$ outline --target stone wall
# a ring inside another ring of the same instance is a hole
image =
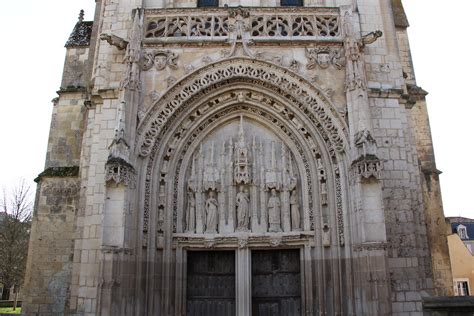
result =
[[[74,60],[72,68],[66,67],[64,80],[58,97],[53,102],[52,116],[45,169],[37,178],[38,186],[34,210],[25,283],[25,295],[23,312],[28,315],[46,314],[51,315],[63,315],[69,308],[71,275],[72,271],[74,248],[74,240],[76,236],[76,218],[79,207],[81,184],[79,178],[79,162],[81,158],[85,110],[84,102],[85,98],[84,78],[81,74],[85,66],[84,56],[87,56],[88,48],[68,49],[66,60]]]

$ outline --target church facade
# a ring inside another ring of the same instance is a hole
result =
[[[425,101],[426,92],[416,85],[407,36],[408,24],[400,0],[385,0],[227,1],[97,0],[94,21],[86,22],[82,13],[66,45],[67,54],[59,96],[53,100],[53,112],[45,169],[37,178],[38,185],[23,304],[25,315],[422,315],[422,298],[452,294],[452,279],[441,198]]]

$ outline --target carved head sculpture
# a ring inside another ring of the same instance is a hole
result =
[[[327,50],[321,50],[317,52],[317,57],[316,59],[319,66],[323,69],[325,69],[329,67],[331,63],[331,59],[330,52]]]
[[[156,69],[160,71],[164,69],[167,65],[167,61],[168,57],[167,54],[166,54],[162,52],[158,52],[154,57],[154,64]]]

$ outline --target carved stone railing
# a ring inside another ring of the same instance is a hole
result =
[[[342,41],[340,10],[335,8],[239,8],[189,9],[154,9],[145,11],[145,43],[171,43],[194,42],[224,42],[231,38],[236,29],[240,27],[240,32],[245,33],[246,38],[254,42],[295,41]]]

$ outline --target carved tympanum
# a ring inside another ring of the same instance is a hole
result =
[[[250,123],[245,123],[242,115],[238,121],[234,121],[215,132],[202,141],[191,158],[186,184],[187,188],[187,201],[184,205],[184,232],[189,233],[199,232],[208,233],[221,233],[223,229],[222,225],[232,225],[230,231],[247,232],[252,229],[251,218],[257,223],[270,223],[260,231],[277,232],[295,230],[301,230],[301,192],[298,187],[298,174],[292,153],[283,143],[277,146],[278,137]],[[250,142],[244,133],[246,129],[254,136]],[[284,223],[284,218],[288,219],[287,224]]]

